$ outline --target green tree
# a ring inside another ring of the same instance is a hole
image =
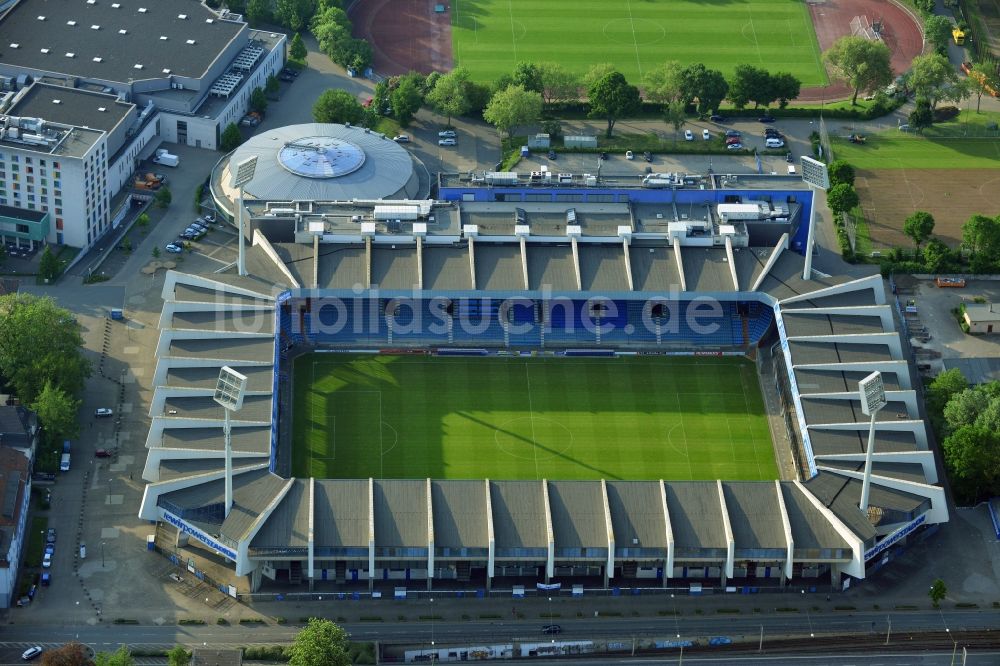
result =
[[[135,660],[130,651],[125,645],[121,645],[115,652],[99,652],[95,654],[94,660],[95,666],[135,666]]]
[[[701,62],[686,66],[680,73],[681,83],[680,97],[687,104],[692,104],[697,99],[697,111],[702,114],[712,113],[716,111],[723,100],[728,96],[728,84],[720,71],[707,69]]]
[[[934,53],[917,56],[913,60],[909,76],[909,85],[918,98],[928,99],[932,111],[942,99],[950,98],[949,89],[958,85],[959,79],[958,72],[951,64],[947,57]]]
[[[144,229],[147,228],[150,223],[150,218],[147,212],[143,212],[136,218],[136,223],[139,227]]]
[[[907,119],[910,126],[913,130],[921,131],[933,124],[933,112],[929,101],[925,99],[921,98],[916,100],[913,110],[909,114]]]
[[[274,6],[275,18],[283,25],[296,32],[304,28],[316,10],[316,5],[315,0],[274,0]]]
[[[1000,90],[1000,74],[995,64],[991,64],[982,62],[974,64],[968,78],[971,94],[977,95],[977,114],[980,113],[980,105],[983,94],[992,95],[994,91]]]
[[[650,101],[662,104],[666,104],[679,98],[682,92],[682,79],[681,74],[683,67],[678,61],[667,61],[661,65],[647,71],[644,76],[643,81],[645,97]]]
[[[674,142],[677,143],[679,132],[687,120],[686,107],[683,101],[679,99],[674,99],[667,103],[664,110],[664,118],[665,122],[673,127],[674,133]]]
[[[830,182],[833,185],[844,183],[853,186],[855,181],[855,169],[851,164],[844,160],[836,160],[829,165],[828,170]]]
[[[154,203],[158,208],[163,209],[168,208],[172,200],[172,194],[168,187],[163,186],[154,194]]]
[[[617,71],[616,65],[609,63],[599,63],[591,66],[583,77],[582,80],[583,87],[587,90],[595,83],[603,78],[608,74]]]
[[[831,48],[823,53],[823,58],[831,67],[835,75],[853,88],[852,105],[856,105],[857,95],[863,91],[868,91],[888,85],[892,80],[891,53],[888,47],[880,40],[869,40],[863,37],[846,36],[837,40]]]
[[[522,86],[511,85],[505,89],[494,94],[484,110],[483,115],[484,120],[495,127],[500,134],[509,137],[517,126],[536,122],[541,115],[542,105],[542,98],[540,93],[525,90]]]
[[[447,125],[451,126],[452,117],[463,115],[470,110],[470,103],[468,92],[470,77],[468,70],[462,67],[457,67],[450,72],[438,78],[433,88],[428,94],[426,100],[435,111],[447,117]]]
[[[253,90],[250,95],[249,106],[252,111],[262,114],[265,112],[268,105],[268,100],[265,91],[261,88],[258,87]]]
[[[607,122],[606,135],[610,139],[616,121],[621,117],[636,113],[642,104],[638,88],[629,84],[620,72],[615,71],[609,73],[591,85],[588,91],[590,109],[589,116],[602,118]]]
[[[182,645],[177,645],[167,652],[168,666],[189,666],[191,659],[191,653],[185,649]]]
[[[927,41],[933,48],[935,52],[947,57],[948,47],[952,37],[952,23],[947,17],[940,15],[933,15],[924,18],[924,35]]]
[[[269,74],[266,80],[264,90],[268,98],[275,98],[280,90],[280,84],[278,78],[273,74]]]
[[[394,114],[401,126],[407,127],[423,104],[423,96],[420,84],[412,77],[404,77],[391,95],[391,103]]]
[[[952,396],[945,406],[943,412],[946,424],[949,429],[954,431],[968,425],[976,425],[979,415],[985,411],[991,401],[990,396],[978,388],[968,388]]]
[[[773,97],[772,101],[777,100],[781,109],[785,109],[790,101],[798,97],[801,90],[801,81],[790,73],[780,72],[775,74],[771,75],[770,80],[771,93]]]
[[[968,381],[958,368],[940,372],[930,383],[927,390],[927,399],[929,411],[933,414],[942,412],[945,406],[952,397],[968,388]]]
[[[151,253],[152,257],[157,259],[161,256],[161,252],[158,246],[153,246]]]
[[[935,224],[935,221],[932,215],[925,211],[915,211],[904,220],[903,228],[904,234],[914,241],[917,252],[920,250],[920,245],[926,241],[932,235]]]
[[[252,23],[259,23],[268,21],[271,15],[270,8],[270,0],[248,0],[246,8],[246,15],[248,20]]]
[[[543,88],[543,100],[550,104],[557,101],[572,100],[578,99],[580,84],[579,78],[560,64],[551,62],[542,62],[538,66]]]
[[[291,59],[300,62],[305,62],[307,55],[307,49],[303,39],[300,33],[296,32],[291,41],[289,48],[289,55]]]
[[[960,501],[973,503],[987,497],[994,496],[1000,489],[1000,434],[978,425],[968,425],[957,429],[946,437],[942,444],[942,448],[945,465],[953,484],[953,488]]]
[[[925,266],[931,273],[939,273],[945,271],[951,259],[951,250],[942,242],[938,239],[932,238],[924,249],[923,253]]]
[[[288,649],[290,657],[288,662],[290,666],[348,666],[351,662],[348,649],[348,637],[345,631],[338,625],[327,619],[310,618],[306,626],[296,636],[292,644]]]
[[[981,254],[994,258],[1000,255],[1000,220],[983,215],[972,215],[964,224],[962,232],[963,243],[973,256]]]
[[[243,143],[243,138],[240,130],[236,123],[229,123],[224,130],[220,138],[220,150],[225,153],[231,152]]]
[[[947,589],[945,583],[940,579],[936,579],[933,583],[928,594],[932,602],[934,608],[938,608],[940,603],[947,595]]]
[[[859,204],[859,198],[856,191],[853,186],[843,183],[831,187],[827,193],[827,205],[834,214],[838,216],[851,210]]]
[[[318,123],[338,123],[342,124],[349,123],[356,124],[362,119],[363,109],[361,105],[351,93],[340,89],[328,89],[322,93],[313,106],[312,113],[314,120]]]
[[[737,64],[728,82],[729,84],[728,98],[738,110],[745,108],[750,101],[755,102],[755,107],[760,105],[762,99],[770,97],[770,89],[771,85],[770,74],[765,70],[749,64]]]
[[[31,405],[31,409],[36,412],[41,424],[49,435],[57,440],[75,438],[79,436],[80,426],[77,415],[81,402],[67,394],[64,390],[47,381],[38,397]]]
[[[511,77],[511,83],[522,87],[529,92],[533,92],[544,93],[544,84],[541,71],[535,63],[523,62],[519,62],[515,67]]]
[[[52,251],[49,245],[46,244],[39,259],[39,274],[44,280],[51,281],[55,280],[61,272],[61,265],[58,259]]]

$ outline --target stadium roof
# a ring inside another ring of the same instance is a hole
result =
[[[8,115],[22,117],[40,118],[47,121],[64,125],[85,127],[110,133],[136,109],[134,104],[118,100],[116,96],[81,89],[36,82],[28,88],[7,111]]]
[[[127,83],[136,80],[165,77],[164,68],[175,76],[200,79],[228,44],[237,39],[246,24],[221,19],[198,0],[174,0],[170,2],[151,2],[147,0],[69,0],[20,0],[0,20],[0,64],[32,71],[46,72],[93,80]]]

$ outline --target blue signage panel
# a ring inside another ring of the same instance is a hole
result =
[[[866,562],[887,549],[908,535],[925,522],[926,514],[924,514],[899,529],[888,536],[869,550],[865,552],[864,558]]]
[[[163,516],[165,521],[176,527],[184,533],[195,538],[201,542],[220,552],[231,560],[236,561],[237,557],[235,552],[224,546],[201,530],[190,525],[179,518],[168,512],[164,511]]]

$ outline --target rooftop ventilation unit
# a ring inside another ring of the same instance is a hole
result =
[[[11,49],[16,49],[20,47],[21,46],[17,43],[12,43],[9,45]]]
[[[167,37],[168,36],[162,35],[158,38],[162,41],[165,41],[169,38]]]
[[[98,107],[98,111],[101,112],[106,112],[106,107],[101,106],[103,107]]]
[[[93,62],[99,63],[103,61],[103,58],[98,56],[96,56],[93,58]]]
[[[168,68],[164,68],[162,71],[162,73],[166,74],[170,74],[171,72],[172,71]]]
[[[93,5],[96,4],[96,0],[87,0],[87,4],[89,5]]]
[[[71,52],[68,52],[64,55],[68,58],[73,58],[75,57],[75,53]]]
[[[214,19],[210,18],[207,18],[205,22],[209,24],[213,24],[214,23]]]
[[[47,18],[43,15],[39,15],[37,18],[37,20],[41,21],[45,21],[46,19]]]
[[[74,26],[76,25],[76,21],[74,20],[68,20],[67,23],[68,26]]]
[[[186,14],[178,14],[178,19],[182,20],[186,20],[188,18]]]
[[[147,13],[147,8],[143,7],[138,8],[138,10],[139,13],[143,14]]]
[[[138,63],[134,65],[134,69],[139,70],[143,69],[143,65],[139,63]]]
[[[117,9],[121,7],[120,3],[113,3],[112,2],[111,7]]]
[[[118,33],[122,35],[126,35],[127,34],[127,30],[125,29],[119,29]]]
[[[89,27],[93,30],[100,30],[100,25],[96,24],[94,24]]]
[[[53,99],[52,102],[54,104],[61,104],[61,100],[59,99]]]
[[[40,51],[43,54],[47,54],[49,53],[49,49],[47,48],[41,48]]]
[[[185,41],[188,45],[192,45],[196,44],[196,41],[193,39],[189,39]]]

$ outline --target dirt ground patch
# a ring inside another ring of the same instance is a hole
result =
[[[369,41],[373,50],[373,67],[378,74],[385,76],[404,74],[411,71],[427,74],[433,71],[448,72],[453,68],[450,12],[434,12],[434,3],[427,0],[365,0],[353,4],[349,11],[354,27],[355,36]]]
[[[921,27],[910,12],[894,2],[874,2],[870,0],[810,0],[809,7],[821,53],[825,52],[841,37],[852,34],[851,21],[855,16],[866,16],[870,22],[881,21],[883,25],[882,38],[892,53],[892,67],[897,74],[907,71],[914,57],[923,51],[923,39]],[[853,92],[844,82],[834,80],[825,88],[803,88],[797,101],[804,102],[814,102],[823,99],[849,98]]]
[[[994,215],[998,212],[994,193],[1000,185],[1000,173],[990,169],[969,169],[947,170],[925,169],[883,169],[879,170],[857,170],[856,187],[868,222],[873,247],[912,247],[912,241],[902,233],[903,220],[916,209],[931,212],[936,221],[934,236],[953,247],[961,243],[961,226],[972,215],[978,213]]]

